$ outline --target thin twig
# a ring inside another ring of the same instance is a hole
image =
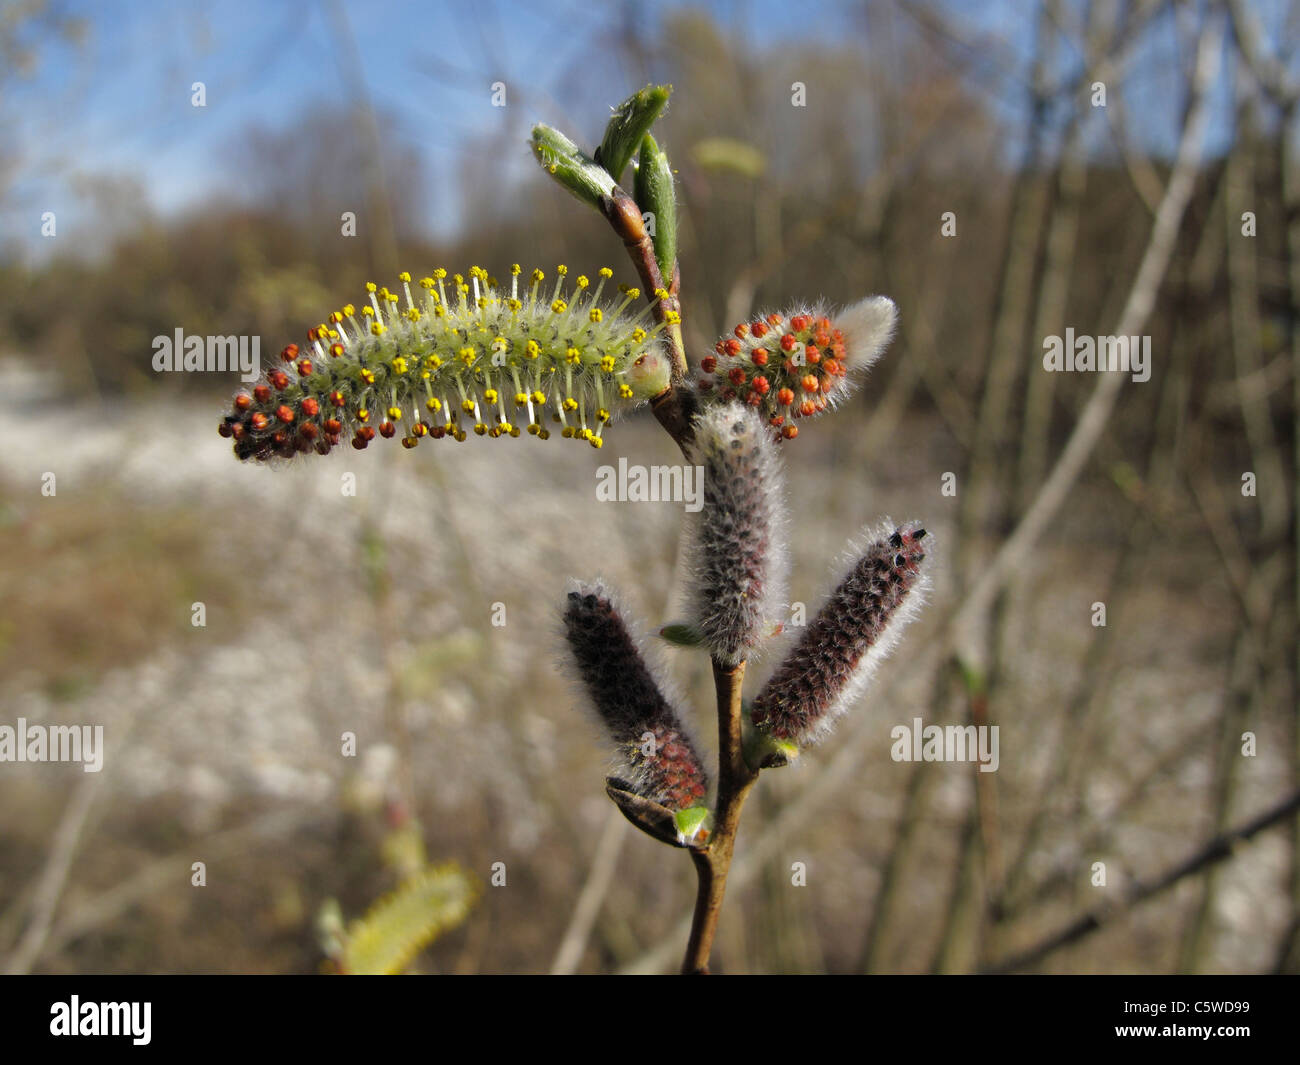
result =
[[[611,806],[591,863],[587,878],[551,967],[551,975],[569,975],[574,972],[584,952],[602,905],[612,883],[623,844],[627,837],[628,821],[616,807]]]
[[[21,939],[5,962],[4,971],[6,975],[20,975],[28,973],[43,949],[74,858],[83,827],[103,778],[101,773],[83,777],[74,789],[54,834],[53,841],[34,894],[29,923]]]
[[[703,974],[708,972],[708,963],[724,896],[743,804],[758,775],[746,765],[742,749],[741,702],[745,663],[730,668],[715,660],[713,666],[717,700],[719,735],[719,776],[715,826],[708,847],[691,851],[698,878],[697,898],[688,943],[681,969],[684,974]]]
[[[687,365],[680,319],[680,270],[674,265],[672,278],[665,283],[657,261],[653,242],[645,227],[641,209],[623,189],[616,185],[611,196],[603,198],[602,211],[627,250],[645,290],[644,295],[652,303],[654,316],[664,325],[671,361],[671,383],[669,389],[653,400],[651,406],[656,417],[685,454],[693,432],[691,424],[694,395],[685,385]]]
[[[70,943],[118,918],[156,892],[186,881],[195,853],[203,853],[210,862],[214,857],[244,851],[255,840],[281,838],[284,833],[300,828],[312,818],[310,811],[295,809],[280,809],[254,818],[243,824],[190,843],[180,850],[151,862],[110,888],[68,909],[51,930],[43,951],[43,955],[55,955]]]
[[[1296,791],[1276,805],[1235,830],[1214,837],[1192,854],[1150,882],[1137,882],[1129,889],[1121,904],[1093,908],[1032,946],[984,970],[997,973],[1011,972],[1031,966],[1063,947],[1071,944],[1102,927],[1116,915],[1161,893],[1182,880],[1229,858],[1237,847],[1260,832],[1293,816],[1300,810],[1300,791]]]
[[[1213,17],[1202,32],[1193,91],[1193,101],[1185,121],[1175,163],[1144,254],[1123,310],[1111,335],[1122,336],[1139,334],[1150,316],[1194,186],[1201,144],[1208,119],[1207,91],[1217,72],[1222,31]],[[1104,374],[1085,405],[1064,450],[1033,503],[977,583],[953,621],[953,628],[962,630],[985,613],[1010,572],[1019,566],[1031,544],[1036,541],[1064,502],[1103,433],[1125,377],[1121,372]]]

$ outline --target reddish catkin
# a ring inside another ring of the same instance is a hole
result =
[[[731,335],[718,340],[714,352],[700,360],[695,382],[704,403],[737,401],[757,410],[773,429],[775,438],[790,440],[799,434],[793,420],[811,418],[828,410],[850,393],[851,383],[874,363],[892,338],[897,316],[896,306],[889,298],[875,295],[834,313],[821,305],[775,313],[736,326]]]
[[[861,694],[876,665],[893,646],[918,603],[918,588],[925,580],[921,567],[925,559],[926,530],[911,522],[890,532],[872,532],[867,549],[856,551],[856,560],[790,653],[767,682],[752,706],[751,721],[758,729],[803,748],[819,740]]]
[[[619,764],[614,774],[630,785],[634,793],[676,812],[704,804],[708,788],[707,774],[677,711],[665,697],[633,635],[610,594],[601,584],[575,584],[568,594],[564,618],[565,635],[585,692],[614,745]]]
[[[781,461],[777,447],[761,416],[749,407],[732,402],[709,408],[696,419],[692,459],[704,469],[703,506],[693,521],[688,543],[691,578],[690,609],[692,622],[713,657],[730,667],[749,657],[775,626],[782,601],[786,563]]]

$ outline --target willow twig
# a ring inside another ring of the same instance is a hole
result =
[[[745,663],[729,668],[715,660],[713,666],[717,703],[719,738],[719,778],[715,828],[708,847],[691,851],[698,878],[697,896],[688,943],[680,971],[686,974],[708,973],[708,963],[729,875],[742,807],[758,774],[747,765],[743,754],[741,736],[741,700]]]

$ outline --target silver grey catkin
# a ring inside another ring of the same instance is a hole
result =
[[[926,582],[921,568],[926,556],[926,530],[913,522],[889,531],[889,526],[869,532],[866,548],[854,550],[855,560],[818,614],[754,701],[750,720],[759,730],[803,748],[822,738],[841,714],[860,696],[876,665],[893,646],[919,600],[918,587]]]
[[[615,746],[620,781],[629,784],[634,793],[676,812],[703,804],[708,788],[708,776],[676,709],[665,696],[610,592],[601,583],[574,584],[569,592],[563,619],[565,633],[579,676],[595,710]]]
[[[772,433],[756,410],[734,402],[711,407],[696,418],[692,459],[704,469],[703,505],[689,534],[688,559],[691,575],[688,608],[692,622],[713,657],[730,667],[751,656],[776,624],[784,589],[785,563],[781,462]]]

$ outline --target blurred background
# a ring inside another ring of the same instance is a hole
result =
[[[680,504],[595,503],[600,462],[673,463],[676,448],[648,414],[614,427],[603,452],[529,439],[378,447],[269,468],[240,465],[216,431],[238,375],[153,371],[155,335],[259,335],[264,361],[374,279],[513,263],[637,278],[606,224],[538,171],[526,144],[533,123],[551,123],[591,150],[613,105],[651,80],[675,86],[656,136],[677,169],[684,329],[693,359],[739,321],[804,300],[888,293],[900,306],[900,335],[851,402],[787,446],[794,598],[814,607],[849,536],[883,516],[922,519],[937,538],[933,595],[859,708],[797,767],[765,774],[747,809],[714,966],[732,972],[964,972],[990,968],[1098,972],[1294,972],[1300,969],[1300,839],[1294,814],[1274,816],[1224,861],[1197,861],[1209,842],[1282,804],[1300,785],[1297,719],[1296,414],[1300,383],[1300,2],[1119,0],[634,3],[28,3],[0,5],[0,720],[104,725],[105,768],[0,763],[0,966],[11,972],[317,972],[335,967],[352,921],[421,869],[436,868],[449,898],[408,967],[440,972],[667,971],[679,962],[695,885],[690,862],[630,829],[602,794],[606,755],[565,680],[556,618],[567,577],[602,575],[623,590],[651,631],[675,617]],[[890,729],[912,722],[998,724],[1001,767],[890,761]],[[1043,337],[1149,334],[1152,376],[1043,372]],[[663,649],[708,741],[712,685],[699,655]]]

